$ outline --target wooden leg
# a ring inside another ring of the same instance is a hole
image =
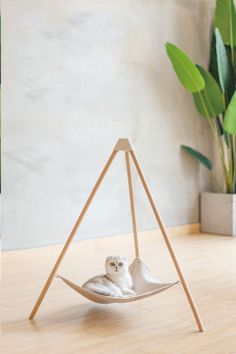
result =
[[[113,160],[117,152],[113,151],[105,166],[98,179],[91,193],[88,198],[88,199],[71,232],[58,258],[45,284],[39,296],[29,317],[29,319],[33,319],[46,294],[61,263],[74,237],[78,228],[86,213],[103,179]]]
[[[197,324],[199,331],[203,332],[204,330],[204,326],[191,293],[184,276],[182,271],[178,260],[174,252],[173,247],[164,225],[162,221],[153,199],[146,181],[139,164],[135,155],[134,151],[130,151],[133,160],[140,178],[148,198],[152,208],[157,221],[159,225],[169,252],[172,259],[181,282],[187,298],[191,308]]]
[[[138,257],[139,257],[139,253],[138,236],[137,229],[136,216],[134,202],[134,198],[132,182],[132,178],[130,164],[129,152],[126,151],[125,154],[127,170],[128,181],[129,191],[130,201],[131,211],[133,230],[134,239],[135,249],[135,256]]]

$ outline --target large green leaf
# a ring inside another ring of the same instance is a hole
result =
[[[220,32],[219,32],[218,28],[215,29],[216,47],[217,64],[219,79],[221,88],[224,93],[225,93],[228,86],[229,80],[229,71],[228,60],[226,51]]]
[[[200,66],[197,65],[198,70],[200,71],[204,79],[205,83],[205,88],[201,92],[193,93],[194,101],[198,111],[201,115],[207,118],[213,118],[223,112],[224,108],[224,101],[223,96],[218,84],[209,72]]]
[[[211,45],[210,52],[210,58],[209,65],[208,69],[209,71],[220,86],[220,84],[218,71],[217,62],[216,49],[216,45],[215,32],[213,32],[212,35]]]
[[[172,63],[174,69],[180,81],[187,90],[191,92],[199,92],[204,88],[205,84],[204,80],[202,76],[199,71],[193,63],[185,53],[173,44],[169,43],[166,43],[166,50],[169,57]]]
[[[226,50],[228,59],[229,69],[229,83],[227,91],[227,101],[229,102],[231,99],[235,91],[236,85],[236,67],[232,61],[232,51],[235,52],[234,55],[236,59],[236,47],[231,50],[231,48],[227,46],[226,45]]]
[[[236,90],[229,104],[224,117],[224,129],[229,133],[236,133]]]
[[[214,26],[218,28],[222,36],[224,44],[229,45],[232,49],[236,44],[236,14],[233,0],[217,0],[216,2],[216,6],[214,22]]]
[[[212,162],[204,155],[198,151],[190,147],[185,145],[181,145],[182,148],[187,152],[195,159],[203,165],[208,169],[211,170],[212,168]]]

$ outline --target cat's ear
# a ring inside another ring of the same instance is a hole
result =
[[[112,256],[108,256],[106,259],[106,262],[111,261],[113,257]]]
[[[117,255],[116,258],[122,260],[125,258],[125,257],[121,255]]]

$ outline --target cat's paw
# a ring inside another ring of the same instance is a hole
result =
[[[115,292],[111,291],[109,295],[109,296],[113,297],[117,297],[118,298],[123,297],[123,293],[122,295],[121,291],[117,291]]]

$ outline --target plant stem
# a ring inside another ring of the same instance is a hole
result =
[[[225,179],[225,183],[227,191],[228,191],[229,187],[228,178],[228,173],[225,162],[224,156],[224,152],[223,148],[222,141],[219,137],[216,131],[212,122],[212,118],[210,117],[206,108],[204,102],[201,91],[200,90],[199,95],[200,99],[203,107],[209,124],[214,138],[217,146],[220,157],[221,162],[224,176]]]
[[[232,169],[233,167],[232,189],[232,193],[235,193],[236,191],[236,147],[235,136],[233,133],[232,137],[233,145],[232,151],[233,159],[233,165]]]
[[[224,157],[224,153],[223,149],[222,140],[221,140],[216,132],[213,124],[211,118],[208,118],[208,121],[214,138],[217,146],[221,161],[224,175],[225,177],[226,187],[228,190],[228,172],[226,166]]]
[[[224,192],[224,188],[221,187],[220,183],[219,183],[217,178],[213,172],[214,171],[211,171],[211,175],[216,185],[220,192]]]
[[[235,174],[234,165],[235,167],[234,158],[234,145],[230,135],[227,131],[226,133],[227,141],[226,145],[228,160],[228,167],[229,169],[227,174],[228,176],[228,186],[227,188],[229,192],[233,193],[234,191],[234,172]],[[224,106],[224,111],[225,113],[227,108],[226,105],[226,92],[223,96]],[[224,118],[224,114],[222,113],[221,112],[222,125],[223,127]],[[224,133],[225,135],[225,130]]]

